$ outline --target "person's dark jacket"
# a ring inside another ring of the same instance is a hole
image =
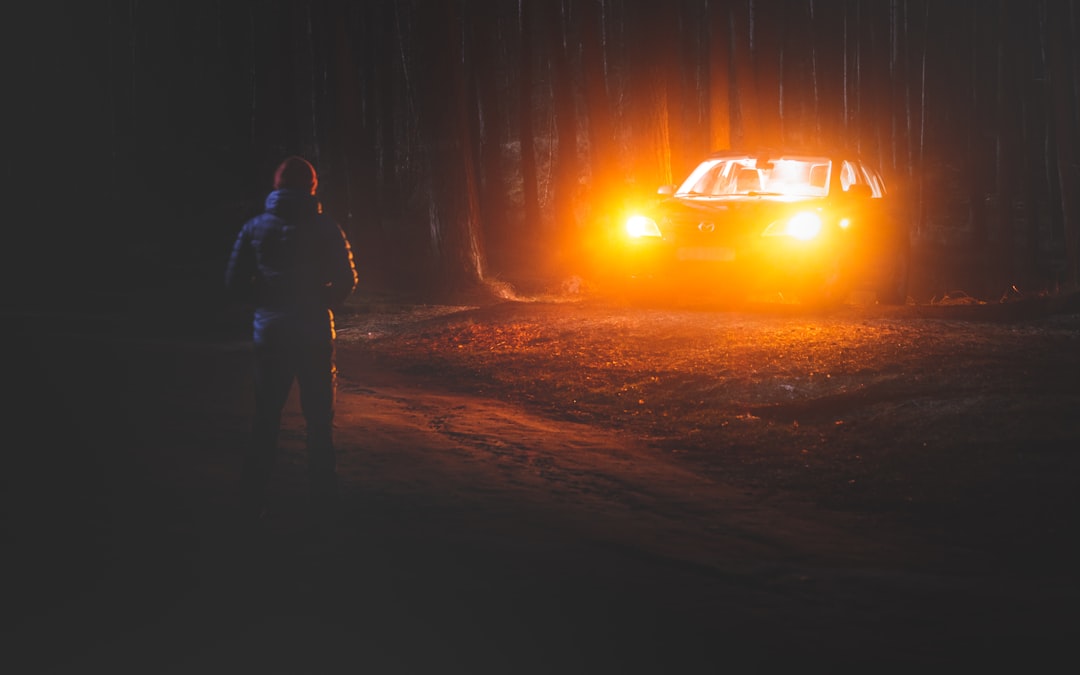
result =
[[[358,279],[349,243],[344,233],[334,220],[323,214],[315,196],[291,189],[280,189],[269,193],[264,212],[245,223],[236,239],[226,271],[226,288],[237,297],[254,305],[253,339],[256,344],[306,344],[324,342],[335,338],[333,309],[340,306],[356,288]]]

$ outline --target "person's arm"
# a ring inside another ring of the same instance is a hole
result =
[[[225,283],[226,290],[235,298],[241,301],[250,301],[253,296],[253,281],[256,271],[256,264],[253,247],[250,238],[249,229],[245,226],[239,233],[236,239],[226,268]]]
[[[333,227],[334,233],[330,235],[334,240],[330,248],[332,258],[329,265],[330,277],[328,300],[331,308],[340,306],[355,290],[358,284],[358,276],[350,244],[343,230],[335,223]]]

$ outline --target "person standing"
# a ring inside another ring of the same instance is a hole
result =
[[[309,489],[315,508],[330,506],[337,499],[338,485],[333,430],[336,383],[334,309],[339,308],[357,287],[358,277],[349,241],[340,226],[323,212],[315,193],[318,183],[315,169],[304,157],[290,156],[277,167],[273,177],[273,190],[266,198],[264,212],[245,222],[236,238],[227,267],[225,286],[236,298],[253,305],[253,330],[255,409],[243,470],[242,495],[247,515],[255,519],[262,517],[268,485],[276,462],[282,411],[294,381],[299,387],[300,403],[306,426]]]

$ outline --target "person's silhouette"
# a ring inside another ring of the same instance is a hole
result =
[[[339,225],[324,213],[316,197],[317,175],[309,161],[295,155],[281,162],[274,175],[273,190],[267,197],[264,212],[245,223],[236,238],[226,273],[226,289],[253,304],[255,413],[244,464],[243,497],[247,513],[254,518],[262,516],[266,493],[276,459],[282,411],[294,380],[298,383],[302,411],[305,419],[309,468],[309,489],[317,507],[335,502],[338,488],[332,430],[336,390],[334,307],[339,307],[356,288],[358,279],[349,242]]]

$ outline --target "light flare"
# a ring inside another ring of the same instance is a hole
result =
[[[786,229],[788,235],[803,241],[808,241],[816,237],[820,233],[822,224],[821,219],[817,214],[809,212],[800,212],[794,216],[788,221]]]
[[[625,229],[628,236],[632,238],[651,237],[660,237],[661,234],[655,221],[645,216],[639,215],[632,215],[626,222]]]
[[[804,211],[798,213],[787,219],[774,222],[763,232],[764,236],[784,236],[803,241],[809,241],[815,238],[822,232],[822,219],[816,212]]]

